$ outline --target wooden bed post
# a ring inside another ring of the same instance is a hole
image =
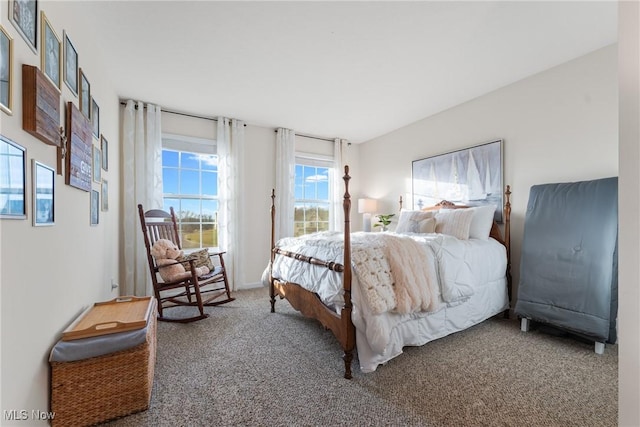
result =
[[[348,379],[352,378],[351,366],[353,357],[353,351],[355,347],[355,329],[351,317],[352,310],[351,291],[352,277],[351,260],[350,223],[351,197],[349,193],[349,181],[351,178],[349,175],[349,166],[345,166],[343,179],[345,184],[345,192],[343,200],[344,218],[344,257],[343,264],[344,268],[343,277],[344,301],[344,306],[341,313],[341,319],[346,331],[346,339],[344,345],[344,354],[343,358],[345,366],[345,371],[344,378]]]
[[[511,209],[510,196],[511,194],[510,185],[507,185],[505,192],[506,199],[504,207],[504,224],[505,222],[504,231],[504,235],[505,245],[507,253],[507,283],[509,304],[511,307],[512,299],[512,286],[511,263],[510,236],[510,219]],[[505,318],[509,318],[509,309],[506,309],[504,316]]]
[[[275,204],[275,189],[272,189],[271,196],[272,204],[270,209],[271,217],[271,249],[270,253],[269,276],[269,287],[271,306],[271,313],[275,313],[275,293],[272,274],[273,264],[275,258],[275,254],[274,250],[275,246],[275,215],[276,211]]]
[[[343,199],[344,221],[344,252],[343,257],[344,265],[331,261],[327,261],[277,248],[275,239],[275,190],[272,190],[271,222],[271,251],[269,273],[271,312],[275,312],[275,299],[277,295],[288,300],[294,308],[306,316],[316,319],[326,328],[332,331],[345,351],[343,357],[345,369],[344,378],[351,379],[352,375],[351,367],[356,344],[355,337],[355,328],[352,321],[352,303],[351,292],[352,280],[351,257],[351,234],[350,221],[351,199],[349,192],[349,167],[345,165],[343,178],[345,185],[345,191]],[[273,277],[273,265],[276,255],[285,256],[303,262],[323,267],[343,274],[342,278],[344,294],[344,305],[339,313],[323,304],[317,294],[311,292],[294,283],[285,282]]]

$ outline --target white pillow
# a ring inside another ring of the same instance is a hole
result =
[[[419,233],[435,233],[436,224],[436,220],[435,217],[431,217],[423,220],[419,222]]]
[[[398,233],[406,233],[410,232],[419,233],[427,233],[434,232],[435,228],[435,221],[433,217],[433,212],[426,211],[401,210],[395,232]]]
[[[462,240],[467,240],[469,237],[469,230],[474,214],[473,210],[466,208],[462,208],[458,209],[440,209],[435,216],[436,220],[436,233],[438,233],[450,235]]]
[[[486,205],[475,207],[468,209],[474,212],[469,231],[469,238],[475,238],[485,240],[489,238],[490,233],[494,218],[494,214],[496,209],[496,205]]]

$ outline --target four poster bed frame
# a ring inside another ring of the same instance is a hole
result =
[[[272,190],[271,223],[271,251],[269,273],[271,312],[275,313],[275,306],[276,296],[288,300],[292,307],[305,316],[318,320],[325,328],[331,330],[342,347],[344,352],[343,358],[345,367],[344,378],[352,379],[351,367],[353,358],[353,352],[356,346],[355,329],[351,316],[352,312],[351,288],[352,282],[350,224],[351,198],[349,191],[349,166],[345,166],[343,179],[345,186],[345,192],[343,197],[344,221],[344,256],[343,263],[330,262],[280,249],[276,247],[275,234],[275,190]],[[342,278],[344,293],[344,305],[339,313],[323,303],[317,294],[307,290],[298,284],[281,280],[272,276],[272,267],[276,254],[292,258],[310,264],[323,267],[343,274]],[[504,207],[504,239],[498,226],[494,221],[489,235],[505,246],[507,257],[507,264],[506,275],[509,301],[511,301],[512,287],[510,253],[510,215],[511,211],[510,200],[510,186],[506,186],[506,200]],[[424,210],[436,210],[444,207],[448,209],[469,207],[457,205],[447,201],[442,201],[435,206]],[[504,313],[505,318],[509,316],[508,307]]]

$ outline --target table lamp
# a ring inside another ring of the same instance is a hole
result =
[[[377,208],[377,201],[374,199],[369,199],[363,198],[358,200],[358,212],[363,214],[363,229],[366,233],[371,231],[371,214],[376,212]]]

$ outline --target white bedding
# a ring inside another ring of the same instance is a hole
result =
[[[352,319],[355,326],[358,355],[362,372],[369,372],[401,353],[404,346],[416,346],[467,328],[484,320],[508,308],[508,302],[505,273],[507,260],[505,247],[493,239],[484,240],[478,239],[460,240],[444,234],[420,234],[408,233],[401,236],[411,238],[425,247],[425,268],[434,270],[437,281],[437,301],[430,311],[418,311],[406,314],[398,314],[395,309],[377,315],[363,295],[367,290],[362,288],[356,271],[353,275],[352,292],[353,311]],[[273,265],[273,277],[296,283],[319,295],[324,303],[339,310],[343,306],[342,274],[334,272],[323,267],[311,265],[283,256],[276,256]],[[336,232],[326,232],[295,238],[281,239],[276,246],[286,250],[314,257],[326,261],[343,262],[342,246],[343,234]],[[377,233],[361,233],[352,233],[352,253],[359,243]]]

